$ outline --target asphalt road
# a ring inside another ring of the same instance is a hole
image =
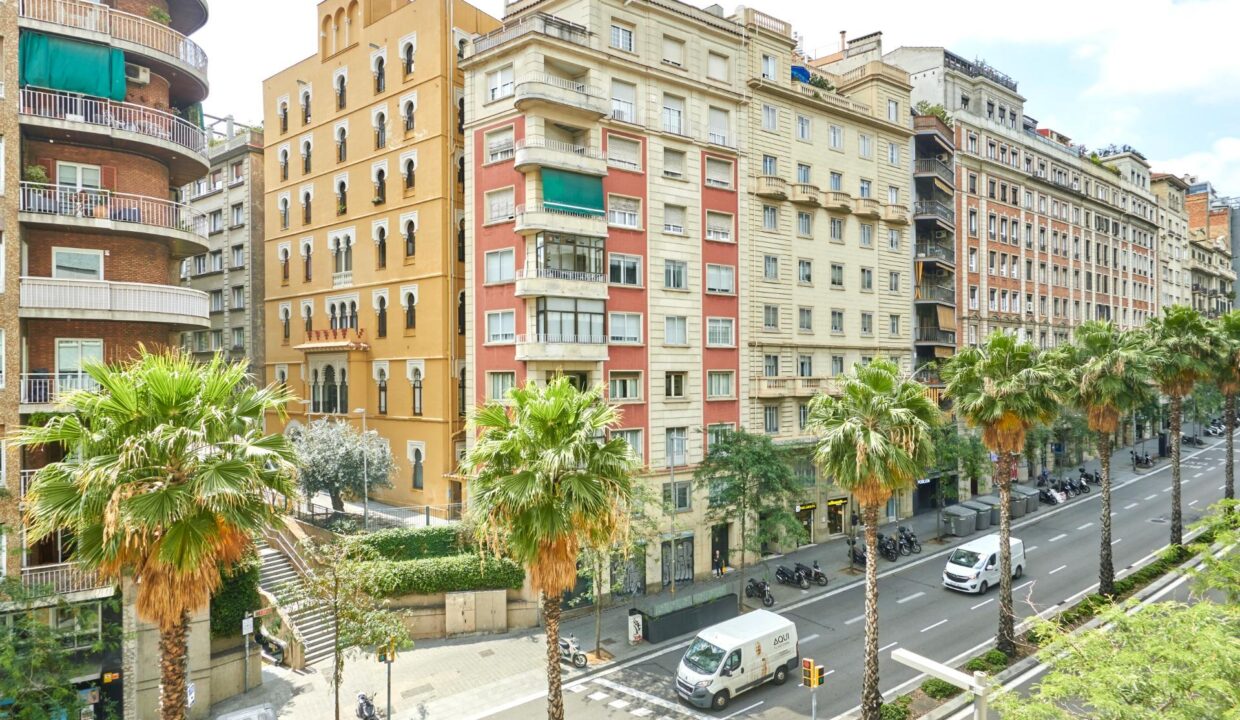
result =
[[[885,694],[920,682],[917,672],[890,660],[890,650],[900,646],[943,662],[958,663],[977,653],[994,635],[997,625],[997,588],[980,597],[947,590],[940,583],[948,549],[927,542],[925,552],[892,563],[879,559],[880,683]],[[672,680],[688,637],[615,667],[565,676],[566,717],[577,718],[676,720],[715,718],[808,718],[811,692],[791,681],[781,688],[767,684],[736,697],[728,709],[719,713],[694,708],[676,698]],[[1036,513],[1014,521],[1012,534],[1025,542],[1028,566],[1013,590],[1018,618],[1048,611],[1094,589],[1098,570],[1100,493],[1095,485],[1092,493],[1056,507],[1042,505]],[[818,690],[818,718],[834,718],[858,709],[864,629],[863,585],[858,583],[802,593],[799,589],[777,585],[775,610],[796,621],[801,654],[827,666],[826,686]],[[1114,489],[1112,499],[1114,564],[1121,578],[1126,570],[1166,545],[1169,537],[1170,495],[1170,465],[1166,462],[1152,472],[1132,479]],[[1195,522],[1211,503],[1221,498],[1224,450],[1221,444],[1183,455],[1183,501],[1185,526]],[[545,698],[534,692],[524,703],[513,705],[514,699],[492,698],[493,709],[474,716],[525,719],[545,718]]]

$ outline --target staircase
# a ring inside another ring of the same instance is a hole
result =
[[[304,662],[307,667],[334,654],[335,633],[327,608],[309,603],[301,602],[284,607],[285,614],[290,620],[292,633],[302,641]],[[261,560],[260,577],[260,587],[281,601],[287,596],[292,585],[300,582],[300,575],[288,558],[279,550],[270,546],[264,539],[259,538],[255,544]]]

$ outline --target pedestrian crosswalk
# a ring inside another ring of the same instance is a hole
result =
[[[570,684],[565,687],[566,691],[582,697],[585,703],[600,710],[606,709],[607,717],[629,717],[647,720],[710,720],[710,718],[676,701],[668,700],[605,678],[595,678],[590,681]]]

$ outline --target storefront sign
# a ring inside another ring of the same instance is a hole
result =
[[[928,478],[922,478],[917,480],[917,485],[926,485],[930,483],[932,479]]]
[[[816,509],[817,505],[816,503],[807,503],[803,504],[800,504],[796,506],[795,512],[801,512]]]
[[[830,507],[836,507],[844,505],[848,502],[846,498],[840,498],[836,499],[828,500],[827,505]]]

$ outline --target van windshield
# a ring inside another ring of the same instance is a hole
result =
[[[685,663],[702,674],[713,675],[718,669],[725,654],[724,650],[700,638],[695,639],[686,652],[683,659]]]
[[[979,553],[961,548],[955,550],[949,558],[949,563],[967,567],[975,567],[981,558]]]

